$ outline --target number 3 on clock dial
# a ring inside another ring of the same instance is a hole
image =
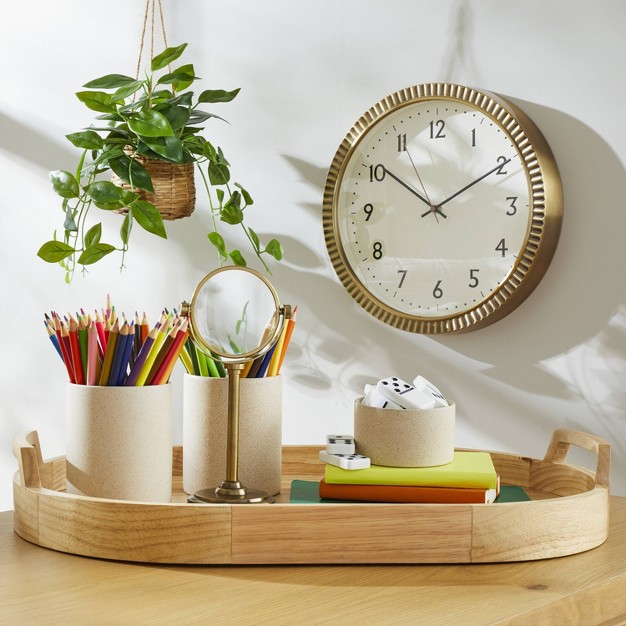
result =
[[[524,259],[535,254],[537,245],[529,252],[534,227],[543,219],[537,199],[546,195],[542,179],[539,196],[532,166],[538,159],[524,131],[511,121],[511,113],[477,97],[429,95],[407,97],[406,90],[386,99],[381,107],[373,107],[369,112],[374,119],[361,118],[340,148],[335,158],[339,175],[329,172],[325,200],[327,242],[335,268],[349,270],[343,281],[353,295],[382,319],[388,313],[399,316],[397,325],[405,328],[407,319],[418,332],[453,332],[464,329],[499,307],[525,278]],[[562,205],[558,171],[555,164],[550,171],[558,181],[548,189],[560,224]],[[548,262],[558,239],[558,227],[543,244]],[[466,93],[460,86],[448,85],[450,92]],[[435,90],[442,84],[420,86],[424,91]],[[433,324],[441,321],[447,323],[434,328]],[[543,154],[550,149],[542,143]],[[445,325],[454,318],[458,324]],[[490,300],[496,304],[485,307]]]

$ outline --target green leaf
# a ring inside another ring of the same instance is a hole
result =
[[[228,123],[225,119],[217,115],[210,113],[194,109],[191,114],[189,120],[189,125],[196,125],[201,123],[209,119],[214,118],[219,119]]]
[[[135,82],[135,79],[131,77],[119,74],[109,74],[93,80],[83,85],[84,88],[93,89],[107,89],[123,87],[131,83]]]
[[[133,80],[132,82],[125,85],[116,90],[113,96],[116,100],[123,100],[135,93],[144,85],[144,81],[137,80]]]
[[[177,131],[185,127],[190,114],[188,110],[183,107],[169,105],[159,111],[165,116],[169,122],[173,131]]]
[[[37,254],[43,260],[50,263],[56,263],[70,256],[75,252],[74,248],[62,242],[54,240],[50,240],[42,245]]]
[[[183,160],[183,145],[178,137],[169,137],[142,138],[143,142],[154,152],[158,155],[170,161],[177,163],[181,163]]]
[[[96,91],[95,92],[89,91],[77,92],[76,95],[81,102],[90,109],[98,112],[107,113],[116,113],[117,111],[114,104],[114,100],[111,95],[104,92]]]
[[[278,261],[282,259],[284,252],[281,244],[277,239],[273,239],[266,245],[265,251]]]
[[[259,238],[255,231],[252,228],[248,227],[248,231],[253,242],[254,246],[257,251],[260,249],[260,243]]]
[[[175,72],[163,75],[157,82],[157,84],[177,84],[186,83],[188,84],[197,79],[193,74],[186,73],[179,70]]]
[[[193,64],[187,64],[178,68],[174,73],[183,73],[192,76],[193,80],[186,81],[182,81],[176,85],[176,90],[181,91],[187,89],[193,82],[196,78],[195,69]],[[189,108],[191,107],[191,98],[186,106]]]
[[[85,247],[88,248],[97,244],[100,242],[101,235],[102,231],[102,226],[100,222],[89,229],[85,235]]]
[[[214,245],[223,259],[227,258],[226,248],[225,247],[225,243],[221,235],[218,232],[214,231],[208,234],[208,238],[213,245]]]
[[[239,188],[244,199],[246,205],[251,205],[253,204],[253,200],[249,193],[238,183],[235,183],[235,186]]]
[[[118,147],[103,150],[90,164],[90,167],[108,167],[109,161],[117,158],[125,154],[122,149]]]
[[[220,206],[222,206],[225,193],[223,189],[217,188],[216,189],[216,193]]]
[[[228,255],[236,266],[246,266],[246,262],[245,260],[239,251],[240,250],[232,250]]]
[[[112,171],[121,179],[135,187],[154,193],[154,188],[149,174],[143,165],[134,159],[124,154],[116,158],[109,160],[109,165]]]
[[[98,243],[86,248],[78,258],[77,263],[84,265],[89,265],[98,261],[115,250],[115,247],[109,244],[103,243]]]
[[[137,200],[132,203],[131,207],[132,216],[139,224],[143,228],[147,231],[163,238],[167,237],[161,214],[152,203],[142,200]]]
[[[181,56],[188,44],[184,43],[176,47],[170,47],[165,50],[153,58],[151,64],[151,71],[155,72],[170,64]]]
[[[213,161],[209,161],[208,170],[209,178],[211,185],[223,185],[227,183],[230,179],[230,174],[229,169],[227,165],[222,163],[216,163]]]
[[[223,103],[232,101],[236,97],[240,90],[240,88],[230,91],[226,91],[221,89],[215,90],[206,90],[202,92],[198,98],[198,103]]]
[[[128,124],[132,131],[143,137],[160,137],[173,136],[174,133],[168,119],[162,114],[152,109],[144,111],[140,111],[129,117]]]
[[[228,224],[235,225],[240,223],[244,221],[244,216],[243,212],[239,206],[235,203],[231,203],[229,200],[220,211],[220,219]]]
[[[132,215],[132,211],[129,211],[125,216],[122,225],[120,229],[120,235],[121,239],[124,244],[128,244],[129,239],[132,228],[132,222],[133,220]]]
[[[123,189],[108,181],[97,181],[89,185],[86,191],[96,204],[107,204],[119,202],[122,200],[123,194],[122,195]]]
[[[50,172],[49,176],[54,190],[58,195],[64,198],[75,198],[79,196],[80,191],[78,182],[74,176],[69,172],[60,170]]]
[[[100,150],[103,146],[103,140],[97,133],[91,130],[87,130],[66,135],[66,137],[75,147],[91,150]]]
[[[166,101],[170,104],[175,105],[179,105],[183,106],[187,108],[191,108],[192,104],[193,92],[186,92]]]

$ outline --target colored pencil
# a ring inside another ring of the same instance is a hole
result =
[[[217,354],[211,353],[210,358],[207,354],[207,363],[210,371],[211,370],[211,366],[210,362],[212,361],[216,368],[219,377],[226,377],[226,371],[221,359]]]
[[[157,357],[161,347],[165,340],[169,330],[169,320],[168,320],[160,326],[157,332],[156,337],[147,356],[135,383],[135,386],[143,386],[149,374],[153,364]]]
[[[76,322],[70,315],[69,328],[69,337],[71,354],[74,376],[77,384],[85,384],[85,380],[78,337],[78,327]]]
[[[87,354],[87,370],[86,385],[97,385],[99,381],[99,354],[97,330],[94,321],[89,326],[87,330],[88,347]]]
[[[179,325],[172,325],[171,329],[168,333],[159,349],[159,351],[151,366],[150,370],[143,384],[146,385],[151,385],[155,376],[162,364],[165,360],[174,342],[179,331]]]
[[[144,363],[150,352],[158,331],[156,325],[149,333],[142,345],[138,355],[125,382],[125,386],[134,386],[141,371]]]
[[[193,363],[190,357],[185,344],[182,349],[180,353],[179,357],[184,366],[187,373],[191,374],[195,374],[193,367]]]
[[[126,344],[129,332],[129,325],[124,321],[118,335],[108,380],[108,385],[113,386],[117,385],[117,381],[119,377],[120,368],[122,367],[122,361],[126,346]]]
[[[47,315],[44,323],[50,340],[53,346],[62,360],[64,360],[62,352],[60,347],[58,338],[55,333],[55,330],[48,318]]]
[[[149,325],[148,319],[145,311],[144,310],[143,315],[141,322],[141,340],[142,344],[146,339],[150,330]]]
[[[106,339],[104,329],[104,323],[101,314],[96,310],[95,321],[99,342],[99,356],[103,360],[106,349]]]
[[[287,331],[279,359],[278,366],[276,373],[277,376],[280,372],[281,367],[287,351],[288,346],[296,324],[297,318],[296,320],[298,306],[295,306],[292,312],[292,315],[287,325]]]
[[[188,334],[187,329],[188,323],[186,318],[180,325],[173,343],[170,348],[166,357],[161,364],[154,377],[153,376],[152,384],[164,384],[168,382],[170,376],[174,366],[183,347]]]
[[[278,344],[274,344],[270,350],[265,354],[255,376],[256,378],[260,378],[264,377],[267,371],[274,352],[275,352],[277,345]]]
[[[274,376],[277,374],[278,366],[280,359],[287,332],[288,326],[288,321],[284,321],[282,329],[271,358],[269,366],[267,370],[267,376]]]
[[[205,377],[210,376],[208,365],[208,361],[207,357],[203,351],[196,346],[196,354],[198,362],[200,375]]]
[[[77,383],[74,374],[70,348],[68,331],[57,315],[55,315],[55,328],[66,366],[71,383]]]
[[[116,345],[119,333],[119,324],[116,322],[109,332],[106,350],[99,381],[99,385],[104,386],[108,385],[112,365],[116,349]]]
[[[130,362],[130,357],[136,337],[134,325],[131,323],[122,355],[120,366],[116,383],[116,386],[122,386],[124,383],[127,376],[128,367]]]
[[[200,375],[200,371],[196,347],[191,337],[187,337],[186,345],[193,367],[193,373],[196,375]]]
[[[87,376],[87,357],[88,359],[87,350],[87,326],[86,328],[84,317],[80,315],[78,315],[77,329],[83,372],[85,380]]]

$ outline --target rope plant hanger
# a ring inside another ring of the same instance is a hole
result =
[[[194,162],[176,163],[161,158],[152,158],[132,150],[127,150],[127,154],[137,162],[144,167],[151,179],[154,191],[138,190],[142,199],[151,203],[158,209],[163,219],[168,220],[173,220],[189,216],[194,211],[196,195],[194,175]],[[151,16],[150,23],[150,59],[154,59],[155,27],[155,0],[146,0],[135,78],[138,82],[141,69],[149,15]],[[167,39],[161,0],[158,0],[158,12],[164,49],[168,48]],[[114,174],[111,181],[122,188],[135,190],[131,181],[126,181]],[[172,96],[175,96],[175,88],[172,86]],[[119,212],[123,213],[128,210],[122,208]]]
[[[224,225],[243,230],[246,245],[267,272],[271,273],[265,259],[269,257],[279,261],[283,254],[281,243],[275,238],[264,244],[244,218],[253,201],[247,190],[238,182],[231,180],[231,167],[220,146],[215,146],[203,135],[204,123],[220,116],[203,110],[205,104],[213,105],[232,101],[241,90],[206,89],[196,94],[190,88],[198,79],[193,64],[173,65],[183,54],[188,44],[168,47],[161,0],[146,0],[136,73],[134,77],[117,73],[101,76],[84,84],[76,96],[86,107],[98,114],[90,125],[65,137],[80,151],[76,168],[72,171],[57,170],[50,173],[52,187],[61,200],[63,227],[55,231],[52,239],[43,244],[37,254],[46,262],[59,264],[65,272],[65,282],[70,283],[78,266],[83,270],[112,253],[120,253],[122,270],[132,230],[137,225],[156,236],[167,238],[164,221],[188,216],[193,212],[196,198],[193,170],[196,166],[210,205],[211,228],[207,239],[215,249],[219,264],[248,265],[244,255],[238,248],[230,249],[220,231]],[[124,217],[119,231],[119,243],[113,243],[111,233],[106,233],[98,219],[98,210],[121,213]],[[157,15],[165,49],[155,55],[155,24]],[[149,37],[151,59],[141,76],[142,61]]]

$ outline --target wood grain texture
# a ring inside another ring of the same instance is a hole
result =
[[[480,626],[495,624],[514,626],[543,625],[616,625],[626,612],[626,498],[611,497],[611,529],[606,543],[592,550],[568,557],[518,563],[445,565],[253,566],[193,566],[141,565],[98,559],[83,558],[41,548],[23,540],[13,532],[13,513],[0,513],[0,624],[94,624],[218,624],[222,626],[249,624],[270,624],[274,626],[347,622],[367,626],[414,624]]]
[[[470,560],[472,507],[457,505],[439,505],[434,512],[426,505],[405,505],[401,511],[395,505],[336,505],[332,504],[310,505],[276,505],[269,507],[233,507],[233,564],[272,563],[413,563],[466,562]]]
[[[601,545],[608,535],[608,489],[604,484],[609,450],[600,439],[567,430],[552,439],[545,460],[493,452],[494,463],[505,484],[522,484],[533,497],[534,501],[493,505],[367,504],[288,504],[288,479],[276,505],[187,505],[180,473],[183,451],[178,447],[173,449],[174,465],[172,503],[157,504],[90,498],[63,493],[65,460],[42,461],[37,437],[32,434],[16,439],[14,450],[20,469],[14,476],[15,530],[19,535],[32,542],[61,551],[104,558],[146,562],[214,564],[245,563],[461,563],[529,560],[576,553]],[[317,456],[320,446],[285,447],[283,455],[284,478],[318,478],[324,469]],[[598,454],[598,473],[565,464],[565,444],[585,446]]]

